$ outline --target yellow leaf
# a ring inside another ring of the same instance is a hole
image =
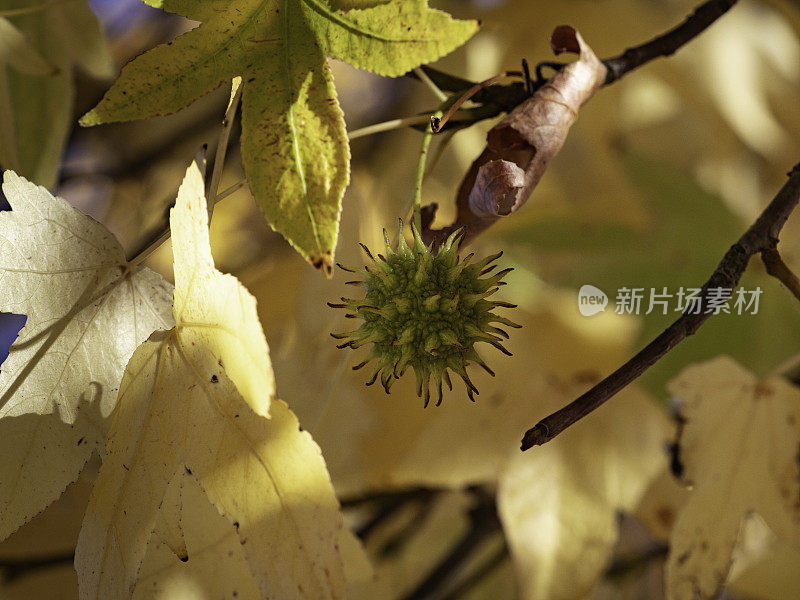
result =
[[[130,597],[170,481],[182,469],[193,476],[217,510],[230,521],[263,596],[284,599],[332,599],[344,597],[344,573],[337,545],[343,520],[319,449],[284,403],[273,399],[274,383],[266,345],[251,296],[236,279],[215,270],[209,247],[206,206],[200,172],[193,164],[187,172],[171,216],[175,270],[175,329],[157,332],[136,350],[126,369],[112,421],[105,460],[92,493],[75,554],[82,598],[110,600]],[[184,528],[189,555],[192,561],[189,532]]]
[[[632,387],[613,399],[612,403],[571,428],[551,444],[513,456],[499,482],[498,507],[522,592],[521,597],[526,600],[558,600],[584,597],[589,593],[602,575],[617,539],[617,515],[619,511],[629,512],[635,507],[649,483],[666,461],[662,446],[669,433],[669,424],[665,415],[647,395]]]
[[[762,600],[786,600],[797,598],[800,593],[800,546],[792,544],[770,532],[763,522],[756,517],[751,517],[745,524],[741,535],[745,541],[738,546],[745,546],[743,552],[737,552],[731,572],[728,587],[737,597]]]
[[[172,212],[170,222],[173,244],[175,288],[174,311],[176,334],[180,336],[182,346],[204,348],[219,357],[219,365],[233,381],[241,394],[256,414],[268,417],[270,399],[275,395],[275,384],[266,340],[258,320],[255,300],[233,275],[224,274],[215,269],[209,243],[208,218],[205,206],[204,185],[198,169],[190,168],[179,192],[178,206]]]
[[[184,471],[174,478],[167,493],[178,507],[177,515],[170,506],[165,516],[165,504],[161,506],[158,523],[163,523],[166,518],[179,519],[186,538],[183,553],[176,555],[174,547],[158,537],[158,528],[151,539],[134,594],[134,600],[179,600],[183,598],[193,600],[200,595],[210,598],[235,598],[239,600],[262,600],[261,593],[247,563],[243,548],[229,521],[217,512],[199,485]],[[363,580],[365,574],[369,577],[371,568],[357,538],[346,527],[341,530],[339,542],[345,565],[347,579]]]
[[[230,522],[217,512],[197,483],[185,472],[178,475],[170,486],[171,491],[176,490],[180,506],[179,514],[182,527],[186,533],[186,554],[181,561],[165,543],[154,535],[150,542],[135,590],[134,600],[188,600],[200,597],[211,598],[235,598],[239,600],[261,600],[262,596],[247,564],[242,547]]]
[[[118,242],[104,226],[11,171],[5,171],[3,190],[14,210],[0,213],[0,310],[27,315],[27,321],[0,372],[0,496],[0,539],[4,538],[58,497],[70,481],[74,481],[105,429],[105,420],[114,406],[125,365],[135,349],[155,329],[171,326],[171,286],[158,274],[128,265]]]
[[[788,539],[800,540],[800,507],[797,503],[800,487],[797,453],[800,442],[800,390],[782,377],[772,377],[762,382],[729,357],[720,357],[711,361],[687,368],[669,384],[670,392],[685,402],[684,416],[686,421],[680,440],[680,455],[685,468],[685,477],[694,487],[672,530],[666,576],[668,597],[676,600],[712,597],[727,580],[733,554],[744,518],[751,513],[758,513],[776,534]]]

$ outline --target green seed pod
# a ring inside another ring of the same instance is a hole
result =
[[[452,391],[452,384],[448,370],[462,377],[471,401],[478,392],[465,369],[469,363],[478,364],[494,377],[493,373],[473,347],[478,342],[487,342],[507,355],[511,355],[501,342],[509,337],[505,331],[493,325],[520,326],[492,312],[496,307],[512,308],[516,305],[486,299],[498,290],[510,268],[491,274],[502,252],[473,263],[473,253],[461,259],[458,254],[461,231],[453,233],[437,251],[425,245],[416,229],[412,226],[414,242],[410,248],[403,237],[401,220],[398,247],[394,251],[384,229],[386,255],[374,257],[367,247],[360,243],[370,262],[360,273],[364,280],[346,282],[364,288],[365,296],[359,299],[342,298],[342,303],[328,303],[331,307],[348,309],[347,317],[361,320],[359,327],[346,333],[332,333],[333,338],[347,340],[337,347],[355,349],[369,343],[373,344],[365,360],[352,368],[359,369],[374,361],[367,386],[379,379],[387,394],[394,381],[402,376],[408,366],[413,367],[416,376],[418,396],[424,397],[425,407],[429,402],[431,377],[438,392],[437,406],[442,402],[442,382]],[[344,271],[356,272],[339,265]]]

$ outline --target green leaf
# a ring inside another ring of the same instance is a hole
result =
[[[331,56],[384,75],[399,75],[422,63],[433,61],[466,41],[477,30],[477,22],[454,20],[444,13],[428,8],[425,0],[396,0],[364,9],[334,10],[326,0],[148,0],[149,4],[199,21],[203,24],[172,42],[147,52],[125,67],[119,78],[97,106],[80,120],[84,126],[150,117],[174,112],[236,75],[243,77],[242,136],[243,165],[253,194],[271,226],[283,235],[309,263],[329,274],[332,267],[343,193],[349,179],[349,151],[345,126],[325,56]]]
[[[4,70],[0,63],[0,97],[4,78],[8,83],[8,110],[3,110],[2,115],[13,118],[14,136],[1,139],[15,141],[14,151],[17,155],[18,173],[39,184],[50,188],[55,184],[57,172],[68,134],[71,130],[74,93],[72,66],[77,65],[95,78],[110,78],[113,74],[113,62],[109,54],[97,20],[84,0],[56,4],[27,14],[10,17],[9,21],[27,36],[32,46],[51,67],[46,73],[20,69]],[[0,10],[23,8],[42,4],[44,0],[0,0]],[[14,162],[2,162],[5,167],[10,167]]]
[[[382,75],[398,76],[423,63],[430,62],[447,53],[471,37],[478,29],[475,21],[456,21],[446,13],[427,7],[427,0],[407,0],[390,2],[369,8],[348,10],[342,12],[331,10],[323,0],[305,0],[306,12],[309,24],[316,34],[327,55],[361,68],[370,70]]]
[[[38,76],[51,75],[57,70],[45,60],[30,43],[23,32],[19,31],[8,19],[0,17],[0,164],[6,168],[16,170],[20,169],[19,159],[17,149],[17,138],[14,125],[13,110],[6,71],[7,65],[19,71]]]

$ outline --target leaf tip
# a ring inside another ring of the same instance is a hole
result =
[[[309,261],[315,269],[319,270],[324,274],[327,279],[331,279],[333,272],[333,251],[327,250],[324,255],[315,257],[313,256],[309,257]]]
[[[89,127],[103,123],[102,121],[98,116],[94,109],[85,114],[80,118],[78,122],[81,127]]]

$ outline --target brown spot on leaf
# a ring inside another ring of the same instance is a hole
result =
[[[675,513],[671,507],[663,506],[658,508],[655,513],[656,518],[660,525],[667,529],[671,529],[673,524],[675,520]]]
[[[766,382],[762,382],[755,386],[754,395],[756,400],[773,395],[774,391],[772,387]]]

